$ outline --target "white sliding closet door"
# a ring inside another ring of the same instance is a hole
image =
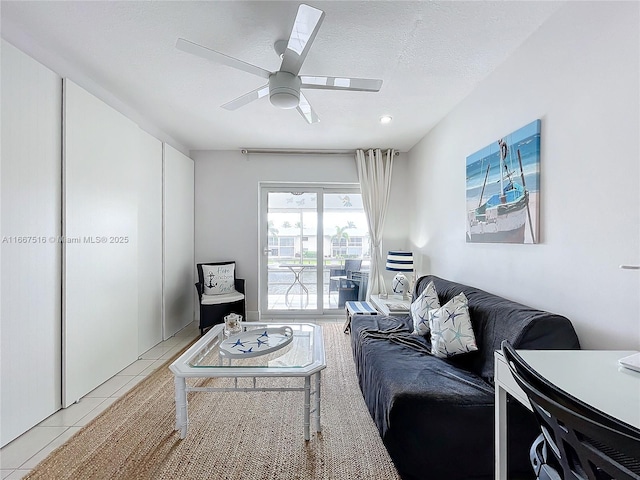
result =
[[[61,127],[62,79],[2,39],[1,71],[1,113],[2,119],[1,142],[1,236],[1,328],[0,446],[3,446],[59,409],[61,401],[61,245],[58,241],[61,233]]]
[[[194,247],[194,161],[165,143],[164,148],[164,308],[164,339],[168,338],[193,321],[194,317],[195,280]]]
[[[140,355],[162,341],[162,142],[144,131],[140,130],[140,155],[138,163],[138,198],[139,202],[138,211],[138,353]]]
[[[139,154],[140,131],[136,124],[69,80],[65,80],[64,101],[64,230],[63,345],[63,407],[68,406],[136,360],[138,356],[138,202],[136,164]]]

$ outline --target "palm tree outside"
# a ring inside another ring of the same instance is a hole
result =
[[[347,231],[349,229],[355,228],[354,222],[350,221],[346,225],[342,227],[336,226],[336,233],[331,237],[332,255],[334,257],[342,257],[347,254],[347,248],[349,240],[349,235]]]

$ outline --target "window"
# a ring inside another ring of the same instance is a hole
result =
[[[339,268],[348,258],[362,259],[362,269],[366,271],[369,266],[369,240],[368,227],[360,193],[355,186],[317,185],[265,185],[261,185],[261,244],[264,248],[261,256],[260,309],[266,316],[287,311],[304,310],[308,313],[329,310],[344,309],[345,296],[340,296],[338,289],[329,290],[331,269]],[[303,270],[296,276],[291,266],[304,266]]]

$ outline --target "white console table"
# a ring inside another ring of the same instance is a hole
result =
[[[382,298],[378,295],[371,295],[370,301],[379,312],[383,315],[409,315],[411,301],[398,296],[391,295],[387,298]]]
[[[563,350],[518,350],[518,354],[534,369],[553,384],[586,403],[618,419],[640,429],[640,373],[618,366],[618,360],[635,352],[629,351]],[[527,396],[516,383],[513,378],[501,351],[495,351],[495,479],[500,480],[507,480],[507,423],[506,402],[508,393],[531,410]]]

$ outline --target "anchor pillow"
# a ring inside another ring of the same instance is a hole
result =
[[[440,305],[437,292],[433,281],[430,281],[419,297],[411,304],[410,311],[414,327],[413,334],[425,335],[429,333],[429,313],[431,310],[440,308]]]
[[[209,265],[202,265],[203,277],[203,293],[206,295],[217,295],[230,293],[235,291],[235,263],[227,263],[229,264]]]
[[[472,326],[468,308],[468,301],[464,293],[460,293],[440,308],[429,311],[429,320],[431,332],[432,354],[437,357],[444,358],[477,350],[476,341]]]

